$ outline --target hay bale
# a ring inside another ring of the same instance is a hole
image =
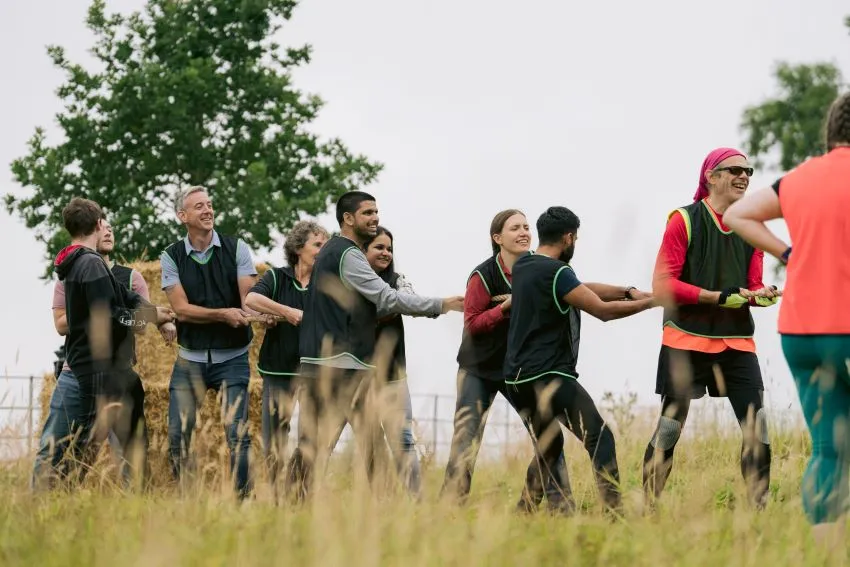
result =
[[[141,377],[146,391],[145,412],[149,433],[149,459],[153,484],[161,486],[171,481],[168,460],[167,421],[169,396],[168,387],[177,352],[177,345],[166,346],[161,336],[153,326],[148,326],[143,334],[136,336],[137,364],[135,368]],[[198,420],[192,442],[192,450],[197,461],[198,470],[229,471],[229,454],[226,443],[222,421],[220,396],[209,390],[199,411]],[[256,370],[259,350],[264,334],[264,328],[258,324],[253,324],[254,338],[249,351],[251,378],[249,385],[249,431],[252,436],[252,460],[255,478],[263,478],[265,467],[257,467],[262,451],[260,440],[262,382]],[[161,274],[159,262],[140,262],[129,264],[142,275],[148,284],[152,303],[159,305],[168,305],[167,297],[161,289]],[[42,411],[42,424],[49,411],[50,398],[57,382],[52,373],[45,376],[39,400]],[[267,265],[257,265],[260,276],[267,270]]]

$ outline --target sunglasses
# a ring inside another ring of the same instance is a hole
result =
[[[752,177],[754,172],[754,168],[750,167],[736,166],[730,166],[726,167],[717,168],[713,171],[727,171],[734,176],[739,176],[746,171],[747,177]]]

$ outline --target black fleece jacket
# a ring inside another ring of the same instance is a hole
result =
[[[124,370],[132,368],[133,348],[132,334],[135,326],[145,324],[136,320],[135,309],[145,303],[141,297],[118,283],[102,257],[95,251],[80,245],[73,245],[62,250],[56,257],[55,264],[59,279],[64,282],[68,333],[66,337],[66,358],[72,371],[77,377],[89,374]]]

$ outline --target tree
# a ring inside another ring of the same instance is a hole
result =
[[[284,232],[303,214],[315,215],[327,210],[330,199],[374,181],[383,165],[352,154],[338,138],[323,142],[304,128],[315,118],[323,103],[319,97],[304,94],[293,87],[289,71],[310,61],[311,46],[283,49],[271,39],[291,17],[296,0],[148,0],[144,10],[130,15],[106,14],[104,0],[93,0],[86,22],[97,38],[91,51],[101,69],[94,72],[68,60],[62,47],[50,46],[46,49],[54,64],[68,76],[57,92],[65,108],[55,117],[65,136],[61,144],[49,145],[41,127],[28,142],[28,154],[12,162],[13,176],[32,193],[26,197],[4,196],[8,212],[18,214],[45,245],[48,261],[69,239],[62,226],[61,209],[72,196],[86,196],[102,204],[116,230],[120,256],[133,259],[154,255],[179,237],[180,228],[173,213],[174,189],[196,183],[209,188],[217,210],[216,223],[221,232],[237,234],[253,247],[269,247],[276,232]]]
[[[741,128],[746,137],[744,147],[757,167],[764,167],[766,158],[775,149],[779,149],[779,162],[769,166],[788,171],[808,158],[823,153],[825,149],[823,131],[824,119],[831,103],[837,97],[842,86],[842,74],[836,66],[830,63],[823,63],[792,65],[780,62],[774,73],[780,90],[779,95],[756,106],[747,107],[743,113]],[[844,22],[850,30],[850,16]]]

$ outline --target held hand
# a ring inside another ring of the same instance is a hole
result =
[[[276,326],[278,322],[277,318],[275,316],[266,314],[267,315],[263,315],[263,325],[267,328],[272,328]]]
[[[642,291],[635,288],[629,290],[628,295],[628,299],[635,300],[653,299],[653,294],[650,292]]]
[[[235,328],[246,326],[249,324],[246,313],[241,309],[237,308],[228,308],[223,310],[223,322],[232,327]]]
[[[175,313],[169,308],[160,306],[156,306],[156,325],[162,325],[166,323],[172,323],[176,318]]]
[[[298,309],[289,309],[285,318],[288,323],[294,326],[299,326],[303,318],[303,311]]]
[[[500,305],[501,309],[502,309],[503,313],[509,311],[512,305],[512,296],[508,295],[507,299]]]
[[[736,288],[732,287],[724,290],[720,293],[718,300],[718,305],[723,308],[740,308],[748,304],[749,299],[752,295],[751,291],[741,288]]]
[[[170,346],[176,339],[177,335],[177,330],[175,324],[171,322],[163,323],[159,328],[160,333],[166,344],[166,345]]]
[[[442,302],[442,308],[441,313],[445,314],[450,311],[463,312],[463,308],[464,296],[445,297]]]

